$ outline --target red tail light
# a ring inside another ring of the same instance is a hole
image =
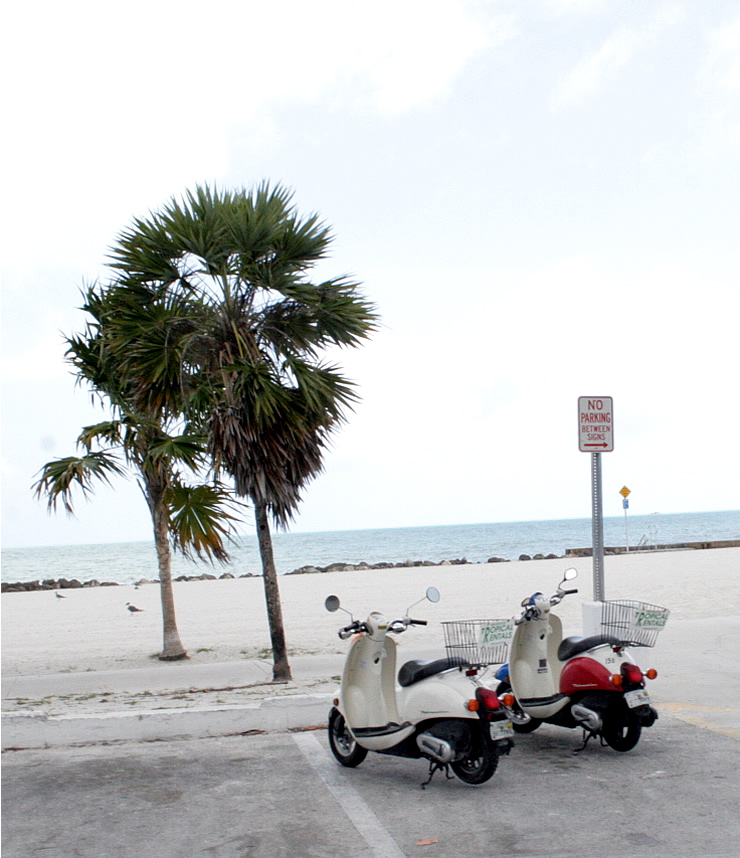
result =
[[[499,700],[495,692],[492,690],[485,688],[478,687],[476,690],[476,698],[482,706],[491,711],[497,711],[501,708]]]
[[[643,674],[641,670],[637,665],[626,663],[622,665],[621,671],[625,684],[642,684],[643,680]]]

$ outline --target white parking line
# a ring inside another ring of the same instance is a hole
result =
[[[310,764],[320,776],[366,843],[375,858],[406,858],[404,854],[373,812],[351,785],[347,783],[346,773],[342,773],[341,767],[330,758],[316,736],[310,732],[292,734],[297,745]],[[348,852],[357,851],[348,847]]]

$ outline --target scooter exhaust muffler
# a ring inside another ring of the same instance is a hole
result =
[[[427,732],[417,735],[416,740],[417,745],[422,753],[430,757],[439,763],[446,764],[452,762],[454,755],[454,749],[450,743]]]
[[[601,716],[596,712],[581,704],[575,703],[571,708],[571,713],[576,721],[582,726],[594,733],[598,733],[602,730],[603,722]]]

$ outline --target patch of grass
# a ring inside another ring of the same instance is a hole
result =
[[[272,659],[273,655],[273,651],[271,647],[255,647],[253,648],[240,650],[240,654],[248,658],[253,658],[267,660]],[[315,655],[320,653],[317,649],[312,650],[304,648],[296,648],[288,647],[288,657],[307,655]]]
[[[196,649],[196,653],[198,653],[213,652],[215,648],[211,647],[201,647]]]

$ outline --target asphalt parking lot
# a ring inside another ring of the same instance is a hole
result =
[[[546,725],[532,735],[517,737],[517,746],[486,785],[471,787],[438,774],[424,791],[419,786],[426,776],[426,762],[371,754],[357,770],[342,769],[330,755],[324,730],[8,752],[3,755],[2,854],[6,858],[46,855],[56,858],[187,858],[193,856],[224,858],[344,858],[351,853],[378,858],[409,856],[486,858],[499,855],[622,858],[701,856],[705,858],[733,858],[739,853],[740,745],[736,739],[664,714],[633,751],[623,755],[593,743],[579,755],[580,733]]]

